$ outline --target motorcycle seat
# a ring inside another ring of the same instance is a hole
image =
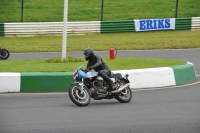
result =
[[[113,74],[109,77],[112,78],[117,78],[121,79],[122,77],[121,73],[115,73],[117,74]]]

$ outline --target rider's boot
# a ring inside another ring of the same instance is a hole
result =
[[[113,83],[114,82],[110,79],[111,78],[106,75],[107,74],[102,74],[102,76],[107,83],[108,83],[110,88],[107,89],[110,91],[111,91],[117,88],[117,85]]]
[[[109,83],[110,89],[108,90],[112,91],[116,89],[117,88],[117,84],[115,84],[112,82]]]
[[[106,73],[101,73],[100,77],[101,76],[102,76],[104,80],[108,83],[110,88],[106,89],[109,91],[113,91],[112,90],[116,89],[117,85],[113,83],[113,82],[110,78]]]

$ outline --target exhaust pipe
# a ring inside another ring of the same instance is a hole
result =
[[[126,84],[120,88],[111,92],[112,93],[118,93],[125,89],[126,87],[130,86],[130,83],[128,83]]]

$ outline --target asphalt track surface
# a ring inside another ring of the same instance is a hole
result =
[[[100,133],[104,132],[107,133],[184,133],[200,133],[200,77],[198,75],[198,80],[196,82],[186,85],[160,88],[138,89],[133,90],[133,98],[130,103],[123,104],[114,99],[110,100],[102,100],[98,101],[92,100],[90,104],[86,107],[78,107],[71,102],[67,93],[20,93],[0,94],[0,133],[93,133],[91,132]],[[118,51],[117,56],[129,56],[134,57],[157,58],[183,59],[195,64],[196,74],[200,75],[200,49],[189,49],[187,50],[161,50],[139,51]],[[17,54],[11,53],[9,60],[19,59],[42,58],[47,58],[61,55],[61,53],[41,53]],[[81,56],[83,52],[68,53],[73,56]],[[100,55],[105,56],[109,56],[109,52],[95,52]]]

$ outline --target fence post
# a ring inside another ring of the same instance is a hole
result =
[[[103,12],[104,4],[104,0],[102,0],[102,4],[101,11],[101,21],[103,21]]]
[[[24,0],[22,0],[21,7],[21,22],[23,22],[23,14],[24,4]]]
[[[176,5],[175,14],[175,18],[177,18],[178,10],[178,0],[176,0]]]

